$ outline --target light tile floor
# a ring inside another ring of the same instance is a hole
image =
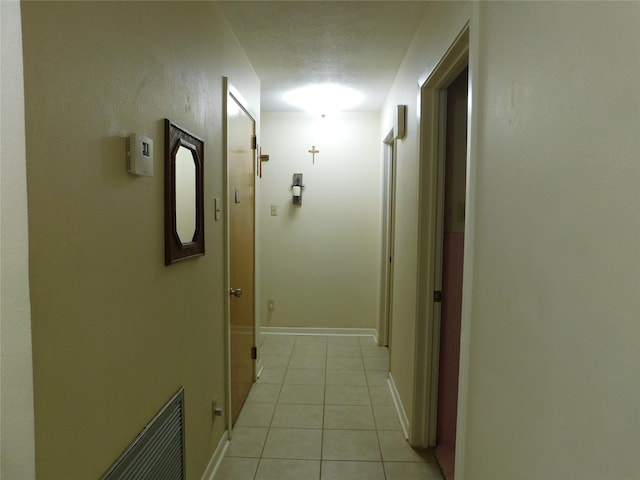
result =
[[[234,428],[232,440],[215,480],[442,480],[441,473],[430,450],[414,450],[405,440],[387,382],[388,349],[376,345],[371,337],[343,336],[305,336],[265,335],[259,350],[264,368],[260,378],[253,386]]]

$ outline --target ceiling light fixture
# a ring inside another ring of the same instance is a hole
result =
[[[284,94],[284,100],[291,105],[301,108],[311,113],[321,115],[325,115],[348,110],[360,104],[364,99],[363,95],[359,91],[346,87],[335,84],[315,84],[293,90]]]

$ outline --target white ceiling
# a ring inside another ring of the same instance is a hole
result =
[[[365,96],[364,102],[352,110],[363,111],[379,111],[392,84],[401,62],[427,7],[427,1],[247,1],[238,0],[218,2],[261,80],[261,111],[296,111],[281,98],[286,91],[312,83],[336,83],[361,91]]]

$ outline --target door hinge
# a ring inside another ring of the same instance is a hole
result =
[[[256,150],[257,148],[257,138],[255,134],[251,136],[251,148],[252,150]]]
[[[433,301],[436,302],[441,302],[442,300],[442,291],[434,291]]]
[[[257,358],[257,347],[253,346],[252,348],[251,346],[251,358],[254,360],[258,359]]]

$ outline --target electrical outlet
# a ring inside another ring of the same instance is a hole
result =
[[[272,300],[268,300],[268,311],[274,311],[275,309],[274,305],[274,301]]]

